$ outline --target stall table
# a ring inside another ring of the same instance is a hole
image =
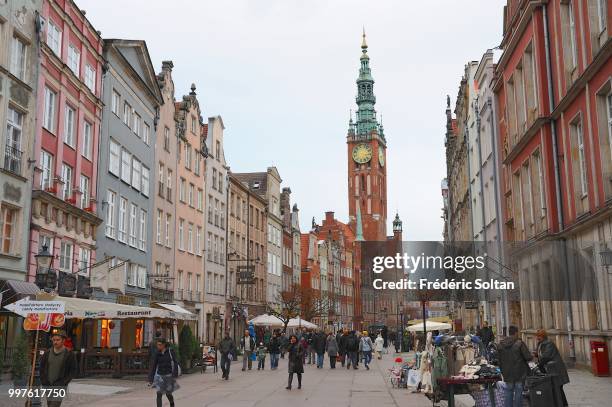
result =
[[[501,406],[496,406],[493,385],[497,382],[501,380],[501,376],[489,376],[491,377],[467,378],[441,378],[437,379],[438,384],[443,387],[446,387],[448,394],[448,407],[455,407],[454,398],[454,394],[467,394],[464,392],[456,392],[455,386],[462,386],[476,384],[486,385],[488,391],[489,397],[491,401],[491,405],[495,407],[503,407]]]

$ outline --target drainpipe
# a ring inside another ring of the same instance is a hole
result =
[[[551,134],[553,154],[553,162],[554,168],[558,231],[559,235],[564,229],[564,221],[561,194],[561,190],[560,171],[558,159],[558,150],[556,128],[554,120],[550,117]],[[566,240],[562,236],[561,241],[562,256],[566,271],[566,292],[567,300],[565,304],[567,319],[567,324],[569,351],[569,357],[573,363],[576,359],[572,332],[573,330],[573,321],[571,295],[570,280],[567,253]],[[546,4],[541,5],[543,13],[544,27],[545,52],[547,74],[549,107],[551,114],[554,109],[554,101],[553,84],[551,63],[550,40],[550,34],[548,28],[548,20]]]

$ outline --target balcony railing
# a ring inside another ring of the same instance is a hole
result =
[[[184,300],[188,301],[192,301],[193,299],[193,292],[191,290],[187,290],[186,292],[185,290],[185,296]]]
[[[197,291],[194,293],[193,300],[193,301],[197,302],[201,302],[202,297],[202,293],[201,291]]]
[[[5,148],[4,169],[18,175],[21,175],[21,168],[22,152],[14,147],[6,144]]]
[[[183,296],[184,290],[182,289],[177,289],[175,295],[175,299],[179,300],[183,300],[184,299]]]

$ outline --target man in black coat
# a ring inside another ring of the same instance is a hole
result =
[[[359,340],[356,335],[355,331],[351,331],[348,335],[346,339],[345,346],[348,357],[346,364],[348,370],[353,363],[353,369],[358,369],[357,365],[358,361],[359,344]]]
[[[313,342],[312,346],[316,354],[316,362],[317,368],[323,368],[324,355],[325,351],[326,343],[326,338],[325,334],[321,331],[320,331],[313,335]]]
[[[338,353],[340,356],[341,364],[343,368],[345,366],[346,352],[346,340],[348,335],[348,331],[349,330],[345,329],[344,330],[337,333],[336,339],[338,346]]]
[[[41,358],[40,363],[40,379],[43,387],[57,387],[65,389],[76,374],[77,365],[76,358],[73,352],[67,349],[64,345],[64,341],[66,334],[62,331],[54,331],[51,337],[52,343],[52,348],[46,351]],[[62,402],[62,398],[54,398],[47,398],[47,405],[50,407],[59,407]]]
[[[558,394],[562,400],[557,400],[557,405],[567,406],[568,404],[566,396],[563,389],[563,385],[568,384],[570,381],[566,366],[562,359],[562,358],[555,343],[548,339],[547,333],[544,329],[540,329],[536,333],[538,364],[539,369],[543,372],[553,376],[553,383],[558,389]]]
[[[499,351],[499,362],[504,381],[506,384],[505,395],[506,405],[516,405],[517,400],[522,400],[522,395],[523,385],[529,371],[528,362],[533,358],[524,342],[518,338],[518,328],[515,326],[509,326],[509,337],[505,338],[500,342]],[[511,404],[513,400],[515,404]]]
[[[270,358],[271,370],[275,370],[278,366],[279,356],[281,352],[281,341],[279,337],[279,333],[276,331],[274,331],[268,345],[268,351],[270,354]]]
[[[236,356],[236,346],[234,342],[230,336],[229,331],[226,331],[224,338],[219,342],[218,349],[221,355],[221,360],[222,378],[228,381],[230,372],[231,360]]]

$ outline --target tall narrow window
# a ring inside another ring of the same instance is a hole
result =
[[[142,121],[141,117],[138,113],[134,113],[134,118],[133,131],[139,138],[141,135],[141,131]]]
[[[588,191],[587,177],[586,162],[582,124],[578,121],[573,125],[576,136],[578,153],[579,162],[580,180],[580,189],[582,196],[586,196]]]
[[[121,179],[125,182],[129,184],[130,184],[131,180],[131,154],[124,149],[122,149],[121,160]]]
[[[572,68],[577,67],[577,61],[578,57],[577,48],[576,29],[575,18],[574,13],[573,0],[571,0],[568,4],[569,28],[569,33],[570,47],[572,62]]]
[[[604,31],[606,29],[607,25],[607,4],[609,0],[597,0],[598,6],[598,19],[599,29],[600,33]]]
[[[52,133],[55,133],[56,129],[56,114],[57,96],[56,92],[53,91],[47,87],[45,89],[45,100],[43,118],[43,125],[46,129]]]
[[[171,222],[171,216],[170,214],[166,214],[165,221],[165,244],[167,248],[171,247],[170,243],[171,241],[171,228],[170,230]]]
[[[76,110],[67,105],[65,111],[64,134],[64,143],[74,148],[75,146],[75,133],[76,115]]]
[[[127,217],[128,205],[128,201],[125,197],[121,197],[119,203],[118,227],[118,239],[120,242],[127,243],[127,231],[128,221]]]
[[[1,232],[0,240],[1,244],[0,249],[3,254],[11,254],[15,251],[14,248],[14,242],[16,230],[15,225],[17,218],[17,210],[6,206],[2,205],[1,209],[0,220],[0,234]]]
[[[183,219],[179,219],[179,227],[178,231],[179,235],[179,248],[180,250],[184,250],[184,221]]]
[[[134,204],[130,204],[130,220],[129,241],[129,245],[133,247],[137,247],[137,242],[138,228],[137,223],[138,211],[138,207]]]
[[[612,158],[612,92],[610,92],[607,96],[606,100],[607,122],[608,137],[609,141],[609,146],[611,154],[611,160]]]
[[[146,143],[148,146],[150,143],[150,132],[151,130],[149,124],[145,123],[144,122],[143,129],[143,136],[142,134],[143,142]]]
[[[84,122],[83,134],[82,141],[82,155],[89,160],[91,160],[92,154],[92,136],[93,138],[92,131],[93,127],[89,122],[85,121]]]
[[[11,52],[10,71],[14,76],[22,80],[25,80],[26,64],[26,53],[27,47],[25,43],[18,37],[14,36],[12,40],[11,48]]]
[[[68,242],[62,241],[60,249],[60,264],[59,266],[60,270],[71,273],[72,271],[72,267],[73,245]]]
[[[115,218],[116,193],[110,190],[107,191],[106,208],[106,218],[105,233],[107,237],[114,239],[116,235]]]
[[[142,251],[146,251],[146,239],[147,241],[146,232],[146,220],[147,212],[141,208],[140,213],[140,224],[139,249]]]
[[[79,184],[81,194],[80,207],[83,208],[87,208],[89,207],[90,197],[90,186],[89,178],[81,173],[80,180],[80,186]]]
[[[169,151],[170,145],[170,129],[167,127],[165,127],[164,130],[164,149],[167,151]]]
[[[156,243],[158,244],[162,244],[162,231],[163,211],[159,209],[157,210],[156,229]]]
[[[109,149],[109,172],[117,176],[120,176],[120,154],[121,150],[120,145],[111,139]]]
[[[134,157],[132,161],[132,178],[131,183],[132,187],[138,190],[142,189],[141,188],[141,162]]]
[[[41,175],[41,189],[46,190],[51,188],[53,183],[53,156],[49,153],[41,149],[40,163]]]
[[[73,171],[72,167],[66,164],[62,164],[62,179],[63,183],[62,196],[64,200],[71,198],[72,194]]]
[[[117,91],[113,89],[111,106],[112,110],[112,111],[115,115],[119,116],[120,95]]]
[[[47,32],[47,44],[49,47],[57,56],[61,58],[61,41],[62,33],[59,27],[49,18]]]
[[[22,139],[22,128],[24,115],[16,110],[9,106],[7,120],[7,130],[5,151],[4,160],[4,169],[19,175],[21,174],[21,165],[22,153],[21,149]]]
[[[143,195],[148,197],[149,195],[149,185],[150,173],[148,168],[144,166],[142,166],[141,173],[141,191]]]
[[[84,81],[86,85],[91,91],[95,93],[96,70],[90,65],[88,63],[85,68],[85,70]]]
[[[78,78],[79,75],[80,57],[80,53],[76,46],[70,44],[68,50],[68,65],[69,67],[74,73]]]
[[[132,109],[130,105],[126,102],[124,102],[124,106],[123,121],[128,127],[132,125]]]

